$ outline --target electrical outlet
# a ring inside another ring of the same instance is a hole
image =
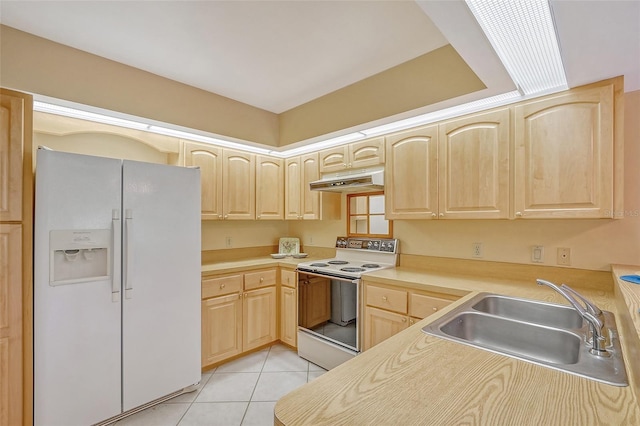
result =
[[[544,246],[537,245],[531,247],[531,261],[534,263],[544,263]]]
[[[309,236],[309,244],[312,245],[313,245],[313,236]]]
[[[570,248],[558,248],[557,251],[557,264],[567,266],[571,265],[571,252]]]
[[[477,258],[482,258],[483,256],[482,243],[478,242],[472,244],[472,257]]]
[[[232,238],[230,237],[226,237],[226,246],[227,248],[231,248],[232,246]]]

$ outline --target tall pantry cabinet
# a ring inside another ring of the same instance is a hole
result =
[[[32,396],[32,331],[31,316],[32,284],[32,214],[33,180],[31,158],[33,101],[31,96],[1,88],[0,95],[0,169],[2,173],[0,181],[0,425],[31,424]]]

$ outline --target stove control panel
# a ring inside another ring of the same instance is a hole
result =
[[[372,251],[391,253],[396,253],[398,246],[398,239],[372,239],[358,238],[338,237],[336,243],[336,248],[353,249]]]

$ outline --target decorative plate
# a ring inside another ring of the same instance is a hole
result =
[[[300,253],[299,252],[300,245],[299,238],[279,238],[279,253],[284,254],[289,256]]]

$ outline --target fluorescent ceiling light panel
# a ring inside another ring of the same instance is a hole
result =
[[[564,89],[568,87],[549,3],[545,0],[465,0],[468,6],[483,30],[513,80],[525,95]]]

